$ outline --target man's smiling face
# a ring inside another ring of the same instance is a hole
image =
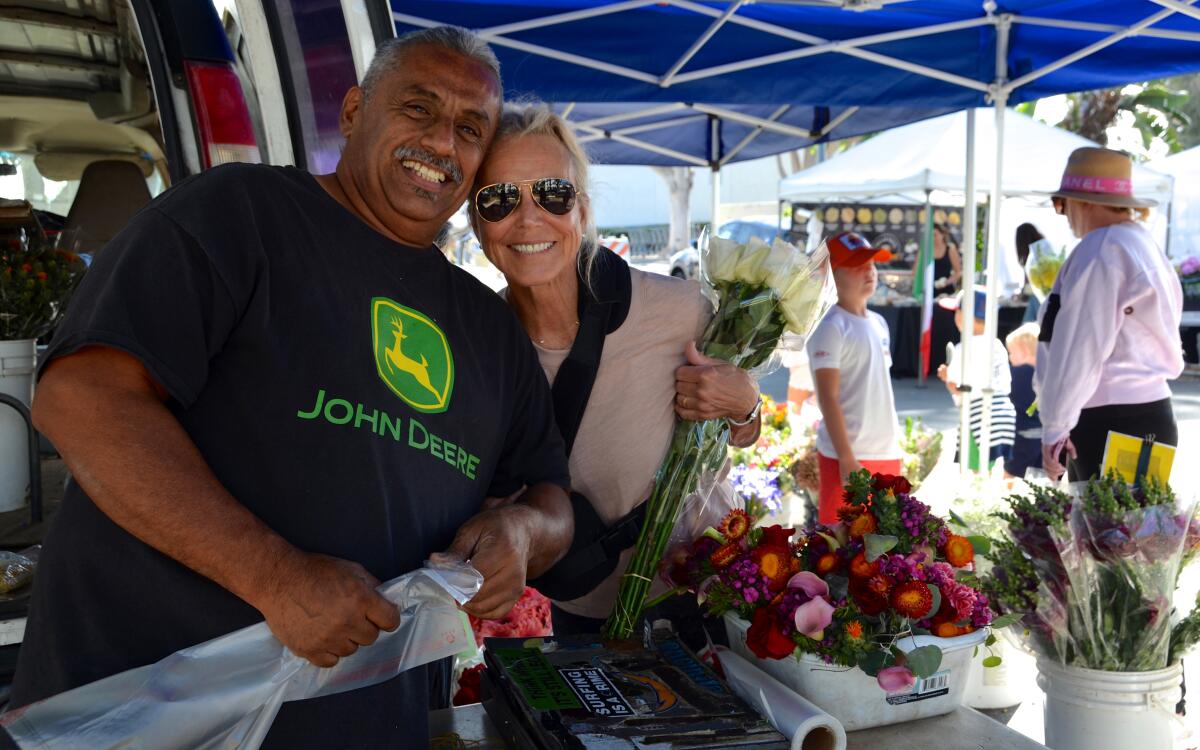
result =
[[[406,49],[401,60],[383,76],[365,99],[361,90],[353,89],[343,105],[342,127],[348,141],[341,160],[374,217],[401,240],[412,245],[428,245],[444,223],[463,203],[495,130],[499,114],[501,91],[496,77],[484,64],[439,46],[421,45]]]

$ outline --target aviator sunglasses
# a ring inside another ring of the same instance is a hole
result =
[[[570,181],[564,178],[546,178],[496,183],[483,187],[476,193],[474,201],[475,208],[480,218],[490,223],[498,222],[509,216],[518,206],[521,200],[521,185],[528,185],[532,199],[540,208],[556,216],[563,216],[571,211],[576,201],[576,189]]]

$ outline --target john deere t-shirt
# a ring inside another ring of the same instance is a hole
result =
[[[239,165],[215,169],[179,185],[142,211],[95,261],[54,341],[51,358],[95,343],[122,349],[137,357],[170,394],[168,405],[229,493],[298,548],[359,562],[381,581],[417,568],[430,553],[448,548],[456,531],[490,495],[507,495],[533,482],[569,483],[546,382],[532,346],[503,301],[435,250],[400,246],[372,230],[330,197],[309,174],[295,169]],[[261,620],[259,613],[237,597],[147,546],[111,522],[73,482],[45,542],[13,695],[15,707],[142,664]],[[267,746],[340,748],[408,746],[424,734],[428,701],[425,670],[415,669],[375,688],[283,706]]]

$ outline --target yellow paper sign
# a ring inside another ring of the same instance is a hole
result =
[[[1101,471],[1101,476],[1106,476],[1111,469],[1116,469],[1128,484],[1134,482],[1144,442],[1142,438],[1110,431],[1107,436]],[[1156,478],[1164,484],[1168,482],[1170,475],[1176,448],[1162,443],[1154,442],[1151,449],[1145,476],[1149,478]]]

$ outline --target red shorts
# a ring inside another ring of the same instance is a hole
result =
[[[843,485],[841,481],[838,460],[818,453],[820,489],[818,503],[819,522],[830,526],[838,521],[837,510],[845,505],[843,501]],[[890,460],[864,460],[860,462],[865,469],[872,473],[899,475],[901,471],[901,459]]]

